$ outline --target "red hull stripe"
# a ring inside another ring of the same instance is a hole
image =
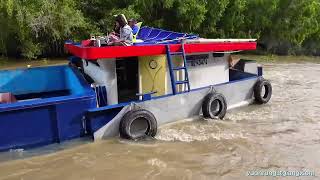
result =
[[[166,54],[166,50],[165,45],[160,45],[138,46],[118,46],[96,47],[82,47],[78,45],[68,44],[68,42],[65,46],[69,53],[73,54],[75,56],[79,57],[83,59],[92,60],[104,58],[119,58],[123,57],[144,56],[150,56],[157,55]],[[231,43],[225,42],[223,43],[214,43],[192,44],[185,44],[185,52],[188,54],[192,53],[211,52],[223,52],[227,51],[248,50],[256,50],[256,42],[233,42]],[[170,44],[170,52],[180,52],[181,44]]]

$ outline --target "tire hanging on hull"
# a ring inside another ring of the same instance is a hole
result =
[[[267,103],[271,99],[272,93],[272,87],[270,82],[269,81],[262,78],[260,78],[256,83],[254,87],[254,93],[255,101],[259,104],[263,104]]]
[[[226,114],[227,108],[226,98],[222,94],[218,93],[209,93],[205,98],[202,104],[202,110],[204,119],[205,118],[217,119],[222,119],[224,118]]]
[[[121,120],[119,128],[120,135],[122,138],[134,140],[140,139],[146,137],[153,137],[156,135],[157,131],[157,122],[155,117],[150,111],[143,109],[135,109],[137,110],[132,110],[126,113]]]

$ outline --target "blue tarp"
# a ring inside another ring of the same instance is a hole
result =
[[[198,35],[192,34],[182,33],[164,30],[162,29],[154,28],[146,26],[145,26],[141,28],[138,34],[137,39],[143,40],[143,42],[135,43],[135,45],[139,45],[156,44],[173,44],[180,43],[180,39],[194,39],[199,37]]]

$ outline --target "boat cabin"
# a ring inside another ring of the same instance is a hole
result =
[[[256,48],[256,39],[201,39],[197,35],[173,32],[155,28],[146,27],[142,27],[137,38],[139,43],[136,43],[132,46],[106,46],[102,47],[92,46],[84,46],[87,41],[81,44],[65,44],[68,51],[77,57],[70,58],[72,62],[77,62],[78,66],[90,80],[98,93],[100,106],[110,105],[139,100],[150,96],[155,97],[186,92],[195,89],[218,84],[226,83],[230,81],[230,60],[232,60],[231,53],[238,52],[244,50],[251,50]],[[249,71],[249,62],[247,62],[246,67],[248,71],[257,74],[257,66],[254,61],[253,66]],[[92,44],[101,44],[99,43],[89,43]]]

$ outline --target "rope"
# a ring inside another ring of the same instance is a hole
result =
[[[216,93],[217,92],[213,85],[211,85],[209,91],[209,93]]]
[[[129,106],[129,110],[132,111],[130,110],[141,109],[143,108],[136,103],[135,102],[131,102]]]

